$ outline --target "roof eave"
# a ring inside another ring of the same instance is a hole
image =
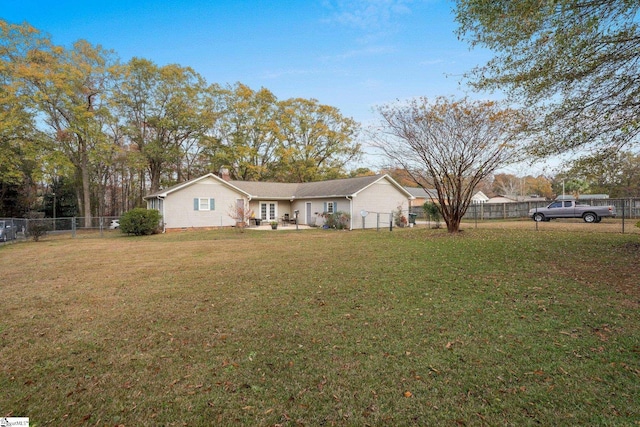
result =
[[[182,183],[170,188],[165,191],[157,192],[143,197],[143,200],[162,197],[163,198],[167,197],[171,193],[181,190],[184,188],[197,183],[206,178],[212,178],[217,181],[229,187],[243,195],[250,198],[252,197],[249,193],[235,186],[229,182],[223,179],[212,173],[207,174],[202,176],[186,182]]]

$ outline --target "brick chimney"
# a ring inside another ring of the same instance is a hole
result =
[[[230,181],[230,173],[228,168],[224,168],[224,167],[220,169],[219,176],[226,181]]]

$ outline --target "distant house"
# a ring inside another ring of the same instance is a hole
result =
[[[384,213],[386,217],[400,205],[409,206],[413,196],[388,175],[378,175],[354,178],[305,183],[288,183],[231,181],[210,173],[208,174],[146,196],[147,208],[159,210],[162,216],[165,230],[175,230],[191,228],[207,228],[233,226],[237,223],[232,213],[236,208],[248,206],[254,213],[256,219],[263,221],[281,221],[286,217],[293,218],[298,210],[298,224],[322,225],[324,219],[323,215],[341,211],[350,214],[350,229],[363,227],[361,215],[369,213]],[[376,222],[370,220],[365,223],[366,228],[376,228]]]
[[[471,203],[474,204],[479,204],[486,203],[489,199],[489,197],[485,195],[482,191],[478,191],[472,196]]]
[[[437,202],[438,200],[437,193],[435,189],[426,190],[420,187],[404,187],[405,191],[411,194],[413,198],[411,201],[410,208],[413,208],[414,211],[421,209],[425,202]]]
[[[418,187],[403,187],[415,198],[412,202],[412,207],[416,208],[421,208],[425,202],[431,202],[438,203],[438,198],[436,190],[434,189],[425,190],[425,189]],[[481,191],[476,192],[471,199],[472,204],[480,203],[484,203],[490,199]]]

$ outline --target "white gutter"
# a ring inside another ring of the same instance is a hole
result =
[[[354,230],[353,229],[353,197],[350,198],[350,196],[345,196],[346,199],[350,201],[350,231]]]

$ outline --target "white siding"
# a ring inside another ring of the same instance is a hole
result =
[[[167,195],[164,202],[164,220],[166,228],[186,228],[230,226],[235,225],[235,219],[230,216],[236,203],[236,199],[245,197],[213,178],[207,178]],[[194,210],[194,198],[215,198],[215,210]]]
[[[365,228],[374,228],[379,225],[382,227],[388,227],[389,223],[389,214],[394,211],[401,205],[403,210],[407,210],[409,206],[409,201],[408,197],[386,179],[382,179],[359,193],[353,200],[352,224],[354,229],[362,228],[362,220],[361,211],[364,210],[370,213],[365,219]],[[381,224],[377,224],[376,213],[380,213],[380,220]]]

